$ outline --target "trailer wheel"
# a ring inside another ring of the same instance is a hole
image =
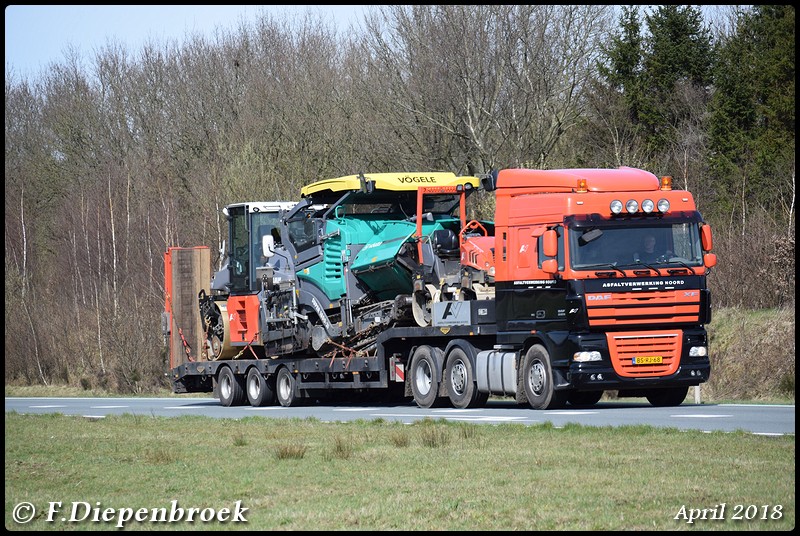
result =
[[[276,391],[277,399],[281,406],[287,407],[296,406],[300,398],[295,395],[296,387],[296,380],[294,376],[288,368],[284,367],[278,371],[276,382]]]
[[[571,405],[576,406],[582,406],[586,407],[595,405],[602,397],[604,391],[592,391],[582,392],[574,391],[569,394],[568,400]]]
[[[247,398],[251,406],[256,407],[261,407],[271,405],[275,402],[275,390],[271,382],[264,377],[257,368],[253,367],[247,374],[246,385],[246,390]]]
[[[530,405],[533,409],[549,409],[565,406],[567,399],[567,391],[555,391],[554,378],[547,349],[540,345],[533,345],[526,354],[523,363],[523,379],[524,389]]]
[[[237,377],[233,372],[229,366],[223,366],[219,373],[218,382],[218,390],[220,402],[226,407],[243,405],[245,398],[245,394],[241,377]]]
[[[445,370],[445,377],[448,396],[453,406],[457,408],[471,408],[483,406],[488,398],[488,393],[482,393],[478,391],[472,364],[463,349],[455,347],[449,353]]]
[[[675,388],[658,389],[647,395],[646,397],[652,406],[659,407],[665,407],[678,406],[683,402],[687,395],[688,391],[688,387],[679,387]]]
[[[414,399],[418,406],[425,408],[435,407],[441,405],[443,397],[438,397],[439,384],[436,378],[437,366],[437,362],[433,355],[433,350],[430,346],[424,345],[417,348],[414,353],[411,368],[411,386]]]

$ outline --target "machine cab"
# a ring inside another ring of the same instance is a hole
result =
[[[227,251],[227,264],[215,275],[213,289],[218,290],[224,287],[232,294],[250,293],[259,290],[256,272],[258,267],[265,265],[271,255],[271,251],[264,251],[264,245],[274,245],[280,242],[280,221],[281,213],[294,207],[295,202],[250,202],[228,205],[223,212],[229,220],[229,247]],[[265,240],[267,236],[273,238]]]

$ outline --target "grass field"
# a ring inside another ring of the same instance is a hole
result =
[[[5,527],[14,530],[116,530],[119,524],[130,530],[154,529],[191,530],[791,530],[795,524],[795,437],[767,437],[741,433],[702,433],[640,427],[606,428],[468,424],[429,420],[411,425],[378,421],[342,423],[254,418],[233,420],[196,417],[162,418],[126,415],[95,420],[61,415],[8,415],[5,421]],[[180,522],[120,521],[138,510],[141,519],[167,519],[177,509],[199,508],[195,522]],[[204,522],[198,517],[236,509],[238,500],[246,522],[218,521]],[[37,510],[32,521],[20,525],[12,515],[27,513],[21,502],[28,502]],[[55,501],[63,504],[57,513],[47,513]],[[705,518],[687,522],[705,509]]]

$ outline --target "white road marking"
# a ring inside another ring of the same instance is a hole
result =
[[[131,406],[112,405],[109,405],[105,406],[90,406],[90,409],[109,409],[126,408]]]
[[[726,418],[733,417],[733,415],[717,414],[676,414],[674,415],[670,415],[670,417],[677,418]]]
[[[502,417],[484,416],[486,417],[478,416],[461,416],[459,417],[445,417],[446,420],[451,421],[485,422],[501,422],[522,421],[526,419],[523,417]]]
[[[517,421],[527,419],[523,416],[455,416],[451,417],[443,417],[448,420],[459,420],[482,421]],[[385,413],[375,413],[370,416],[379,417],[402,417],[417,418],[424,417],[419,414]]]
[[[51,408],[64,408],[67,406],[61,405],[34,405],[28,407],[33,408],[46,409]]]

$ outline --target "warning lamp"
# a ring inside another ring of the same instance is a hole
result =
[[[661,190],[671,190],[672,177],[670,176],[662,176],[661,181]]]
[[[577,184],[577,190],[575,190],[579,193],[585,193],[588,191],[587,188],[587,182],[585,178],[579,178]]]

